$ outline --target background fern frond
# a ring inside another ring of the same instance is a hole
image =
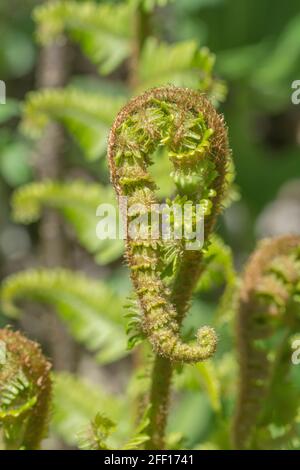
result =
[[[247,449],[262,449],[283,448],[298,431],[299,399],[299,373],[293,365],[291,355],[293,339],[298,336],[300,321],[299,283],[300,277],[300,236],[287,235],[261,241],[248,262],[242,280],[238,301],[237,336],[239,367],[239,381],[237,405],[233,426],[233,441],[236,448]]]
[[[223,83],[212,78],[212,73],[215,60],[215,56],[205,47],[199,48],[196,41],[190,40],[172,44],[160,43],[154,38],[149,38],[146,43],[142,53],[141,61],[139,67],[139,77],[141,90],[164,84],[170,84],[197,89],[208,93],[214,103],[225,100],[226,88]]]
[[[16,317],[20,316],[20,311],[14,304],[18,301],[25,300],[36,301],[53,306],[60,318],[66,325],[72,336],[89,350],[95,353],[98,361],[104,363],[113,361],[127,354],[126,349],[126,338],[122,315],[122,299],[104,283],[86,277],[80,274],[61,269],[48,270],[44,269],[24,271],[8,277],[2,286],[0,293],[1,306],[4,313],[9,316]]]
[[[96,229],[97,221],[96,210],[99,204],[104,203],[109,203],[115,206],[115,199],[112,191],[110,187],[104,187],[98,184],[78,180],[76,181],[61,182],[48,180],[43,182],[31,183],[22,187],[15,191],[12,200],[13,217],[16,222],[27,224],[38,220],[41,216],[42,211],[44,207],[48,207],[58,209],[65,219],[73,228],[82,246],[95,256],[96,261],[102,264],[112,261],[120,257],[123,251],[123,243],[120,239],[112,240],[109,239],[101,240],[96,236]]]
[[[65,34],[80,45],[85,53],[98,67],[102,74],[107,74],[114,70],[130,53],[130,41],[131,33],[130,29],[131,9],[127,3],[118,5],[104,4],[99,4],[91,1],[87,2],[67,1],[62,0],[60,1],[50,2],[36,8],[34,13],[34,17],[38,27],[37,34],[39,40],[43,45],[48,44]]]
[[[221,408],[221,385],[216,366],[213,360],[208,360],[208,361],[189,366],[190,367],[181,368],[176,375],[174,383],[175,387],[180,390],[187,389],[199,391],[199,386],[205,391],[209,399],[212,408],[215,412],[219,412]]]
[[[237,275],[234,267],[232,253],[230,247],[225,244],[221,238],[214,234],[210,239],[210,243],[204,255],[205,269],[197,285],[197,292],[204,292],[221,287],[223,285],[225,286],[222,296],[220,300],[217,312],[217,320],[223,321],[227,321],[231,319],[233,314],[237,292]]]
[[[148,406],[144,412],[138,425],[136,429],[134,430],[133,435],[122,448],[122,449],[127,450],[138,450],[142,448],[143,444],[145,444],[149,439],[149,437],[147,433],[147,428],[149,424],[149,415],[150,407]]]
[[[75,87],[69,87],[62,89],[45,89],[41,91],[33,92],[29,93],[23,108],[23,119],[21,127],[25,134],[32,138],[36,138],[40,137],[42,132],[47,124],[52,120],[58,121],[64,125],[79,145],[88,159],[93,160],[103,156],[106,150],[107,137],[109,129],[115,115],[124,103],[124,98],[96,93],[87,92]]]
[[[62,438],[67,444],[74,445],[77,443],[77,433],[87,425],[100,410],[105,410],[113,419],[120,423],[124,414],[124,405],[119,396],[110,393],[98,384],[96,385],[87,380],[68,373],[57,373],[54,375],[53,394],[53,417],[52,424],[54,432]]]
[[[88,427],[82,431],[78,436],[79,440],[79,448],[83,450],[110,450],[106,442],[107,438],[112,434],[116,427],[115,423],[108,418],[104,414],[98,413],[91,421]]]
[[[143,448],[143,444],[149,440],[149,436],[147,434],[147,427],[149,424],[149,417],[148,419],[149,408],[147,408],[137,428],[132,433],[132,437],[124,444],[117,447],[114,444],[114,439],[113,435],[118,428],[114,421],[113,421],[104,414],[98,412],[94,418],[93,418],[88,426],[79,433],[79,447],[84,450],[110,450],[116,448],[124,450],[140,450]]]
[[[128,342],[127,346],[130,351],[145,338],[145,336],[142,330],[142,319],[139,304],[136,296],[133,292],[132,294],[127,300],[124,306],[126,310],[125,315],[126,323],[127,323],[126,327],[126,331],[128,338]]]

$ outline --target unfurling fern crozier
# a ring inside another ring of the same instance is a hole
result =
[[[263,241],[251,257],[244,274],[241,288],[237,321],[237,340],[240,369],[240,376],[237,407],[233,429],[234,447],[245,449],[267,449],[271,446],[284,447],[294,433],[298,434],[296,427],[296,420],[299,403],[299,391],[292,383],[291,338],[300,331],[300,237],[291,235]],[[276,440],[273,434],[274,428],[278,430]]]
[[[133,217],[149,214],[158,201],[155,193],[156,185],[148,169],[152,162],[151,157],[158,148],[164,146],[173,165],[172,177],[176,187],[176,195],[172,202],[182,206],[188,201],[194,205],[199,204],[204,208],[204,229],[206,242],[214,225],[215,219],[221,208],[221,201],[226,191],[229,156],[226,130],[222,118],[204,96],[195,91],[173,87],[153,89],[131,100],[119,113],[110,132],[108,151],[112,183],[118,196],[126,196],[129,208],[138,204],[142,206],[141,212],[134,212]],[[163,240],[144,239],[141,235],[132,238],[127,231],[127,257],[133,283],[143,315],[142,328],[156,353],[173,361],[186,362],[198,362],[212,356],[216,347],[216,335],[212,327],[204,326],[197,331],[197,344],[187,344],[182,341],[179,334],[181,319],[187,307],[187,302],[183,301],[181,306],[176,309],[176,293],[173,297],[162,276],[161,255]],[[183,238],[177,245],[178,253],[177,273],[174,280],[174,286],[182,281],[182,290],[186,290],[186,300],[190,299],[192,288],[201,273],[202,250],[186,251],[187,240]],[[187,268],[189,278],[184,274]]]

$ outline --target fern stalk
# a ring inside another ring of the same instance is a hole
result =
[[[37,180],[52,179],[59,179],[63,173],[62,160],[65,149],[65,135],[63,127],[58,123],[53,121],[48,123],[36,146],[35,153],[35,171]],[[37,78],[37,86],[40,90],[45,89],[62,87],[67,84],[71,70],[71,49],[68,43],[61,38],[50,44],[44,45],[41,49],[38,65]],[[46,211],[39,228],[41,257],[45,265],[49,267],[67,264],[68,242],[58,214],[50,209]],[[55,366],[60,369],[72,369],[74,365],[74,344],[56,318],[51,312],[47,312],[50,333],[49,338],[51,353]],[[47,6],[54,6],[56,2],[52,0],[45,2]]]
[[[233,439],[235,447],[243,449],[266,449],[273,445],[272,426],[285,430],[280,439],[283,446],[293,429],[299,404],[298,393],[290,381],[291,364],[291,347],[288,339],[299,331],[300,321],[299,289],[300,273],[300,238],[296,236],[285,236],[263,241],[252,256],[245,270],[240,294],[237,327],[238,354],[240,366],[240,376],[237,407],[233,429]],[[284,396],[281,398],[283,380],[285,384],[283,388]]]
[[[144,45],[147,38],[150,34],[150,12],[145,10],[142,4],[140,2],[136,7],[133,16],[134,33],[132,41],[132,51],[130,60],[129,79],[129,85],[133,90],[137,88],[139,84],[139,74],[140,60]]]
[[[229,155],[226,132],[222,119],[204,96],[190,90],[172,87],[154,89],[132,100],[118,115],[110,133],[108,152],[112,180],[118,196],[128,196],[128,206],[137,202],[143,204],[150,212],[152,203],[156,203],[155,184],[146,169],[151,163],[151,155],[157,146],[166,145],[175,170],[172,174],[178,191],[177,200],[184,201],[188,198],[194,203],[202,202],[206,208],[205,231],[206,243],[215,221],[227,186],[226,179]],[[143,315],[141,321],[143,332],[149,340],[156,355],[153,372],[153,381],[150,396],[151,405],[148,448],[162,448],[166,419],[173,362],[197,362],[210,358],[216,349],[216,334],[211,327],[202,327],[197,333],[197,344],[184,344],[179,334],[182,321],[186,312],[192,292],[201,271],[201,262],[203,254],[201,250],[189,251],[185,250],[185,241],[180,245],[178,269],[174,276],[173,288],[169,288],[164,282],[160,266],[160,250],[164,248],[162,240],[152,242],[146,241],[141,237],[133,239],[127,233],[127,258],[131,271],[131,276]]]

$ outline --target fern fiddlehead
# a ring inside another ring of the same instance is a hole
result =
[[[8,329],[1,329],[0,334],[0,448],[9,449],[27,449],[34,450],[38,448],[47,428],[51,391],[51,381],[49,373],[51,367],[42,354],[37,344],[27,339],[18,332],[14,332]]]
[[[173,201],[182,204],[188,200],[195,204],[200,202],[206,208],[204,226],[206,243],[213,228],[216,217],[221,208],[222,199],[226,192],[230,157],[226,131],[223,121],[206,98],[198,93],[190,90],[175,87],[155,88],[134,99],[120,111],[115,121],[110,134],[108,152],[112,182],[118,196],[128,196],[128,206],[141,202],[150,212],[152,203],[156,203],[155,184],[150,175],[148,169],[152,162],[150,157],[158,147],[165,146],[175,169],[171,174],[178,192]],[[149,433],[151,437],[147,444],[151,448],[163,448],[166,421],[173,362],[196,362],[206,359],[214,353],[216,346],[216,334],[211,327],[203,327],[197,332],[198,344],[194,345],[185,344],[180,338],[179,334],[182,321],[187,310],[193,289],[203,269],[202,262],[202,250],[190,251],[185,249],[185,240],[179,242],[175,248],[175,265],[172,282],[167,286],[163,279],[163,269],[161,265],[161,240],[149,241],[141,239],[132,239],[127,235],[127,258],[131,271],[131,275],[143,315],[142,328],[157,354],[153,366]]]
[[[300,329],[300,308],[299,299],[300,277],[300,237],[294,236],[285,236],[278,238],[263,241],[251,258],[245,270],[240,294],[237,327],[237,335],[240,369],[240,378],[237,408],[233,429],[233,436],[235,447],[240,448],[267,448],[276,442],[271,435],[273,425],[281,429],[281,440],[283,445],[286,437],[292,433],[293,423],[299,404],[298,393],[289,382],[291,370],[291,347],[288,339]],[[284,393],[284,406],[280,407],[280,395],[285,382]]]
[[[155,195],[155,184],[147,169],[151,161],[150,156],[158,146],[166,145],[174,167],[172,175],[178,190],[177,200],[180,204],[187,199],[195,203],[200,202],[206,207],[205,230],[206,236],[210,232],[219,209],[224,188],[228,153],[226,134],[222,120],[208,101],[201,95],[190,90],[171,87],[154,89],[134,99],[118,114],[110,134],[108,150],[112,180],[118,196],[128,196],[128,206],[140,203],[149,211],[157,201]],[[198,278],[200,272],[201,250],[182,253],[178,275],[174,283],[186,294],[179,304],[176,286],[172,297],[167,287],[162,281],[159,270],[159,243],[127,237],[127,257],[131,270],[131,276],[144,315],[143,322],[143,330],[157,353],[174,361],[195,362],[206,359],[214,353],[216,346],[216,335],[210,327],[203,327],[197,332],[198,345],[190,345],[183,343],[179,337],[178,314],[174,305],[178,305],[179,315],[183,315],[186,303],[186,298],[190,298],[193,280]]]

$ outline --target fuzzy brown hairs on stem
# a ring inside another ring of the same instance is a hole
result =
[[[164,87],[151,90],[131,100],[119,113],[113,125],[109,138],[108,153],[112,182],[118,196],[127,196],[129,208],[132,204],[142,203],[150,213],[152,204],[158,203],[155,193],[156,185],[148,171],[148,166],[152,163],[151,156],[157,147],[165,145],[174,166],[173,178],[177,187],[179,197],[188,199],[195,203],[200,201],[208,206],[204,227],[206,240],[211,231],[220,208],[226,185],[226,175],[229,155],[226,131],[222,117],[218,115],[207,98],[195,91],[174,87]],[[182,284],[182,288],[187,294],[180,304],[181,297],[177,295],[174,288],[173,303],[170,299],[171,292],[161,278],[159,270],[159,242],[133,239],[127,236],[126,256],[131,270],[131,276],[143,314],[143,330],[156,353],[173,361],[184,362],[196,362],[207,359],[214,353],[216,346],[216,334],[211,327],[201,327],[197,334],[197,344],[193,345],[183,343],[179,335],[178,313],[176,309],[176,301],[183,316],[186,304],[191,294],[191,287],[199,276],[202,255],[201,250],[188,252],[183,249],[179,267],[175,282]],[[190,267],[190,280],[186,280],[186,269]]]
[[[276,379],[282,381],[284,377],[288,377],[288,371],[291,364],[289,337],[300,328],[299,288],[300,274],[300,237],[291,235],[262,241],[250,259],[245,269],[241,287],[237,320],[237,340],[240,375],[237,406],[233,429],[233,439],[235,447],[240,449],[255,448],[268,448],[268,436],[271,431],[270,422],[275,421],[280,422],[280,410],[276,413]],[[282,429],[286,423],[287,433],[291,432],[292,419],[290,417],[287,423],[281,418]],[[277,337],[282,331],[282,336]]]

